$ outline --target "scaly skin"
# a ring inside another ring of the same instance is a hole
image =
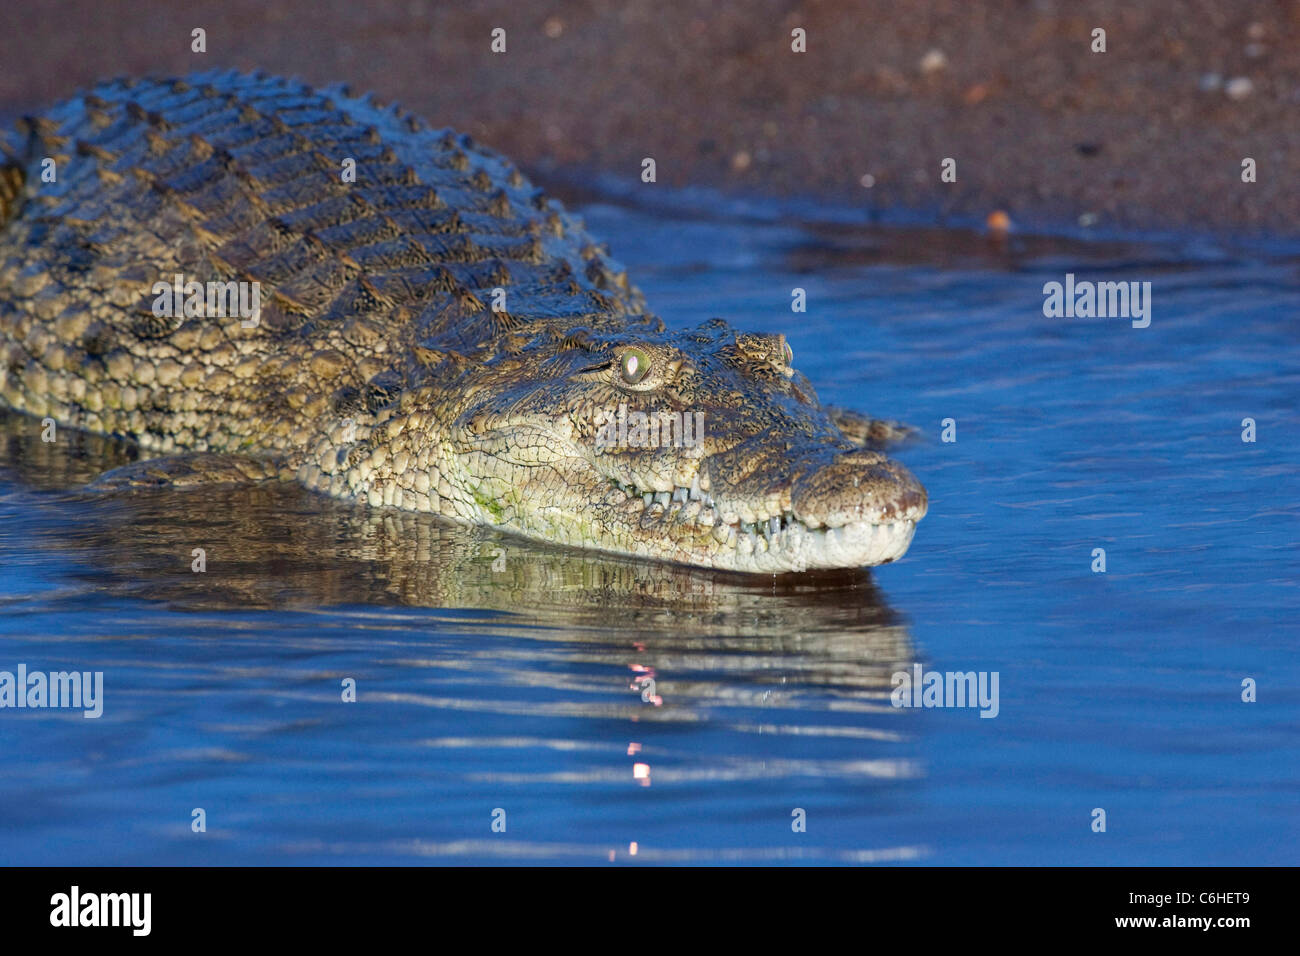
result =
[[[1,142],[8,159],[0,176],[0,398],[12,408],[77,428],[131,439],[150,460],[107,475],[108,484],[294,479],[326,494],[492,526],[546,541],[722,569],[771,572],[880,564],[902,556],[926,507],[926,492],[903,467],[867,446],[890,435],[889,425],[821,405],[808,381],[793,368],[784,337],[738,333],[718,318],[687,331],[667,331],[623,273],[562,208],[530,185],[507,160],[395,110],[277,78],[216,73],[181,80],[108,83],[20,124],[20,135]],[[154,315],[154,283],[184,280],[259,282],[263,305],[255,327],[236,317]],[[632,411],[702,415],[703,435],[674,447],[608,447],[601,425],[622,404]],[[40,179],[46,157],[55,160],[56,182]],[[355,160],[356,182],[340,175],[346,158]]]

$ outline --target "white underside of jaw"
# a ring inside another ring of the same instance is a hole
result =
[[[835,528],[809,527],[791,513],[750,523],[724,514],[712,497],[695,486],[675,488],[673,492],[645,492],[617,483],[615,487],[628,499],[641,498],[645,509],[662,515],[666,523],[682,522],[696,527],[705,537],[703,554],[686,542],[686,553],[681,553],[682,542],[675,542],[661,558],[701,566],[747,572],[776,573],[823,569],[858,568],[888,563],[901,557],[908,549],[920,516],[878,522],[854,522]]]
[[[733,550],[714,555],[715,566],[732,570],[774,573],[822,569],[855,568],[884,564],[900,558],[907,550],[915,532],[916,520],[903,519],[884,523],[853,523],[837,528],[808,529],[795,525],[766,542],[767,547],[756,546],[747,537],[736,536]]]

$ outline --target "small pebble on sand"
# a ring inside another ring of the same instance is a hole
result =
[[[945,70],[949,62],[943,51],[933,47],[923,55],[919,62],[919,68],[922,74],[929,75]]]
[[[1201,76],[1198,85],[1199,89],[1203,92],[1216,92],[1222,88],[1223,83],[1223,79],[1220,74],[1213,72],[1207,72]]]
[[[1230,99],[1237,100],[1242,100],[1250,96],[1253,92],[1253,82],[1247,77],[1234,77],[1227,82],[1224,88],[1224,92]]]

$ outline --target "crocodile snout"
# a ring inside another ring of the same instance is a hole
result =
[[[918,521],[926,514],[928,498],[924,486],[902,465],[872,450],[854,449],[817,468],[807,471],[796,480],[791,490],[792,510],[800,520],[811,526],[841,527],[853,523],[885,524],[897,521]]]

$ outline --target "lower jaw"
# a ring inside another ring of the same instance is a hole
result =
[[[756,547],[742,545],[710,555],[712,566],[722,569],[748,572],[773,573],[869,567],[893,562],[905,554],[915,533],[916,521],[904,520],[883,524],[852,524],[834,529],[786,532],[764,549],[761,543]]]
[[[731,572],[772,574],[818,570],[853,569],[889,563],[901,557],[908,549],[916,528],[915,519],[882,524],[853,524],[834,529],[808,530],[801,528],[786,529],[771,540],[759,538],[752,542],[737,537],[732,544],[720,544],[706,532],[698,537],[639,542],[631,546],[606,547],[591,540],[571,540],[564,543],[635,557]]]
[[[630,557],[733,572],[766,574],[869,567],[890,563],[905,555],[915,532],[917,520],[901,520],[879,524],[855,523],[832,529],[808,529],[801,525],[790,525],[770,538],[758,535],[735,534],[726,542],[719,542],[712,529],[696,527],[685,532],[679,524],[674,533],[658,534],[643,527],[640,534],[605,543],[591,526],[563,521],[539,521],[495,523],[478,516],[470,523],[483,523],[545,543],[563,545]]]

